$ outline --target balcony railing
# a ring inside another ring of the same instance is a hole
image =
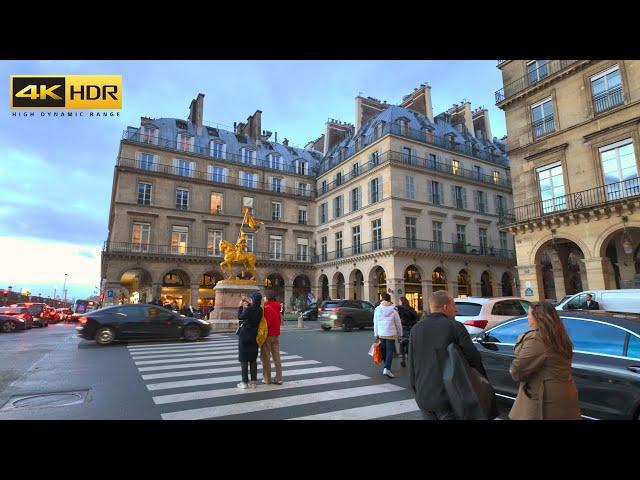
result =
[[[496,104],[499,104],[505,100],[550,77],[561,70],[577,62],[579,60],[551,60],[539,66],[536,70],[528,72],[523,76],[506,85],[502,88],[495,92],[495,96]]]
[[[483,246],[466,245],[458,243],[449,243],[426,240],[421,240],[412,238],[388,237],[376,242],[371,242],[363,243],[358,246],[343,247],[341,251],[332,251],[325,254],[319,253],[314,260],[317,263],[350,257],[356,255],[391,249],[410,249],[434,252],[437,253],[452,253],[490,257],[494,257],[511,259],[515,259],[515,251]]]
[[[533,122],[533,134],[535,138],[538,138],[553,132],[555,131],[555,122],[554,115],[552,114]]]
[[[624,98],[622,86],[621,85],[603,92],[593,97],[594,107],[595,112],[598,113],[608,110],[624,103]]]
[[[174,139],[160,138],[139,132],[129,131],[124,131],[122,139],[146,145],[153,145],[183,153],[192,153],[206,157],[209,159],[216,159],[249,166],[256,168],[267,169],[279,172],[309,177],[315,176],[310,167],[309,163],[306,159],[306,171],[303,173],[298,171],[295,165],[285,165],[281,158],[279,165],[273,165],[269,159],[265,158],[256,158],[255,163],[251,160],[238,154],[234,154],[227,152],[217,151],[209,147],[192,146],[178,141]]]
[[[211,248],[176,245],[160,245],[136,243],[105,241],[102,252],[113,253],[144,254],[163,255],[163,256],[180,257],[217,258],[222,259],[222,254],[219,250]],[[285,262],[305,263],[310,264],[313,259],[313,252],[306,255],[278,253],[274,252],[253,252],[257,260],[270,261],[275,260]]]
[[[435,171],[456,177],[461,177],[491,185],[507,188],[511,188],[511,182],[509,177],[505,175],[498,177],[491,175],[480,174],[476,171],[455,167],[451,163],[447,163],[394,151],[388,151],[378,155],[376,159],[360,165],[357,172],[351,171],[343,174],[340,180],[327,183],[325,188],[318,184],[317,193],[319,196],[338,188],[354,178],[362,175],[372,169],[387,162],[398,165],[408,165],[431,171]]]
[[[413,139],[430,145],[434,145],[444,149],[467,155],[492,163],[505,167],[509,165],[502,155],[497,155],[489,151],[475,148],[471,142],[462,144],[456,143],[452,143],[448,135],[440,136],[434,135],[429,133],[425,130],[418,130],[404,127],[395,123],[384,123],[381,129],[376,129],[366,137],[361,138],[360,148],[356,149],[353,142],[344,153],[342,158],[327,159],[322,165],[319,171],[320,175],[343,162],[361,150],[377,140],[387,134],[393,134],[402,137]]]
[[[636,177],[631,179],[602,186],[533,203],[528,205],[520,206],[505,212],[499,216],[499,225],[505,226],[533,220],[560,213],[566,213],[583,209],[609,205],[631,197],[640,196],[640,178]]]
[[[117,163],[118,166],[133,168],[146,171],[161,173],[183,177],[197,179],[221,185],[236,185],[251,189],[267,191],[274,193],[284,193],[309,198],[315,198],[315,190],[310,183],[307,189],[286,186],[274,191],[272,184],[268,182],[262,182],[250,180],[246,178],[238,177],[227,175],[215,175],[214,173],[204,172],[176,166],[156,163],[151,163],[147,161],[123,157],[119,157]]]

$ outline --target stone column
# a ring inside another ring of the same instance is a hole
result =
[[[192,284],[190,288],[190,295],[189,304],[191,304],[194,308],[195,310],[197,307],[197,303],[199,296],[199,284],[194,285]]]
[[[432,280],[422,280],[421,284],[422,288],[423,304],[423,311],[429,312],[429,297],[433,291],[432,284]],[[418,313],[421,314],[421,312]]]
[[[555,288],[556,300],[558,301],[562,299],[566,295],[565,276],[563,265],[559,252],[549,251],[549,257],[551,261],[553,273]],[[585,286],[583,283],[583,289]],[[566,256],[565,259],[566,262]]]
[[[606,280],[605,276],[607,276],[605,259],[601,257],[592,257],[584,260],[585,269],[586,269],[587,284],[582,286],[584,290],[599,290],[606,289]]]
[[[378,300],[378,296],[377,298],[375,283],[365,280],[363,288],[365,300],[375,305]]]
[[[353,293],[354,295],[355,290],[353,284],[353,282],[348,280],[349,279],[345,279],[345,295],[346,299],[353,300],[354,298]]]
[[[293,286],[291,285],[286,285],[285,283],[284,290],[284,306],[285,312],[287,311],[291,311],[292,307],[290,303],[293,293]]]
[[[152,301],[154,298],[160,301],[162,284],[160,283],[153,283],[151,288],[152,292]]]
[[[403,278],[397,278],[393,279],[387,279],[387,292],[390,287],[393,291],[393,293],[390,293],[391,297],[391,301],[396,304],[399,303],[399,297],[405,295],[405,291],[404,280]]]
[[[521,265],[517,266],[519,282],[520,282],[520,294],[529,301],[539,301],[542,296],[543,291],[543,287],[541,271],[541,266],[531,265]],[[531,296],[527,296],[526,292],[529,287],[533,293]]]

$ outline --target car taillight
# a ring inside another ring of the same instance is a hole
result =
[[[79,323],[83,325],[87,323],[88,319],[87,317],[83,316],[79,318]]]
[[[330,310],[335,312],[339,312],[341,309],[341,307],[333,307],[335,308],[331,308]]]
[[[488,321],[486,320],[468,320],[463,323],[467,325],[482,329],[486,328]]]
[[[18,315],[18,318],[21,319],[26,320],[27,318],[28,317],[24,314],[22,314]]]

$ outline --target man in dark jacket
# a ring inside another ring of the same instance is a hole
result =
[[[590,310],[599,310],[599,304],[597,301],[593,300],[593,298],[591,294],[587,294],[586,297],[586,301],[584,305],[584,308]]]
[[[463,324],[454,320],[457,312],[454,300],[451,294],[445,291],[438,291],[431,294],[429,301],[430,313],[412,328],[409,341],[409,365],[410,385],[415,394],[416,402],[422,412],[424,419],[435,420],[447,420],[456,419],[443,383],[440,361],[450,343],[456,343],[460,348],[464,356],[471,366],[486,376],[479,353],[472,343],[470,336]]]
[[[260,292],[253,292],[250,299],[244,296],[242,297],[238,312],[238,318],[240,322],[238,352],[239,350],[239,359],[241,366],[242,381],[237,386],[242,389],[251,388],[255,388],[257,384],[257,363],[258,347],[256,339],[259,324],[262,317],[262,308],[261,306],[262,296]],[[249,381],[249,369],[251,376],[251,381]]]

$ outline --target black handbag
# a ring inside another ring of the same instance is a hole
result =
[[[458,419],[467,420],[493,420],[499,413],[494,390],[486,377],[471,367],[457,344],[451,343],[447,348],[442,359],[442,368],[443,382],[451,405]]]

